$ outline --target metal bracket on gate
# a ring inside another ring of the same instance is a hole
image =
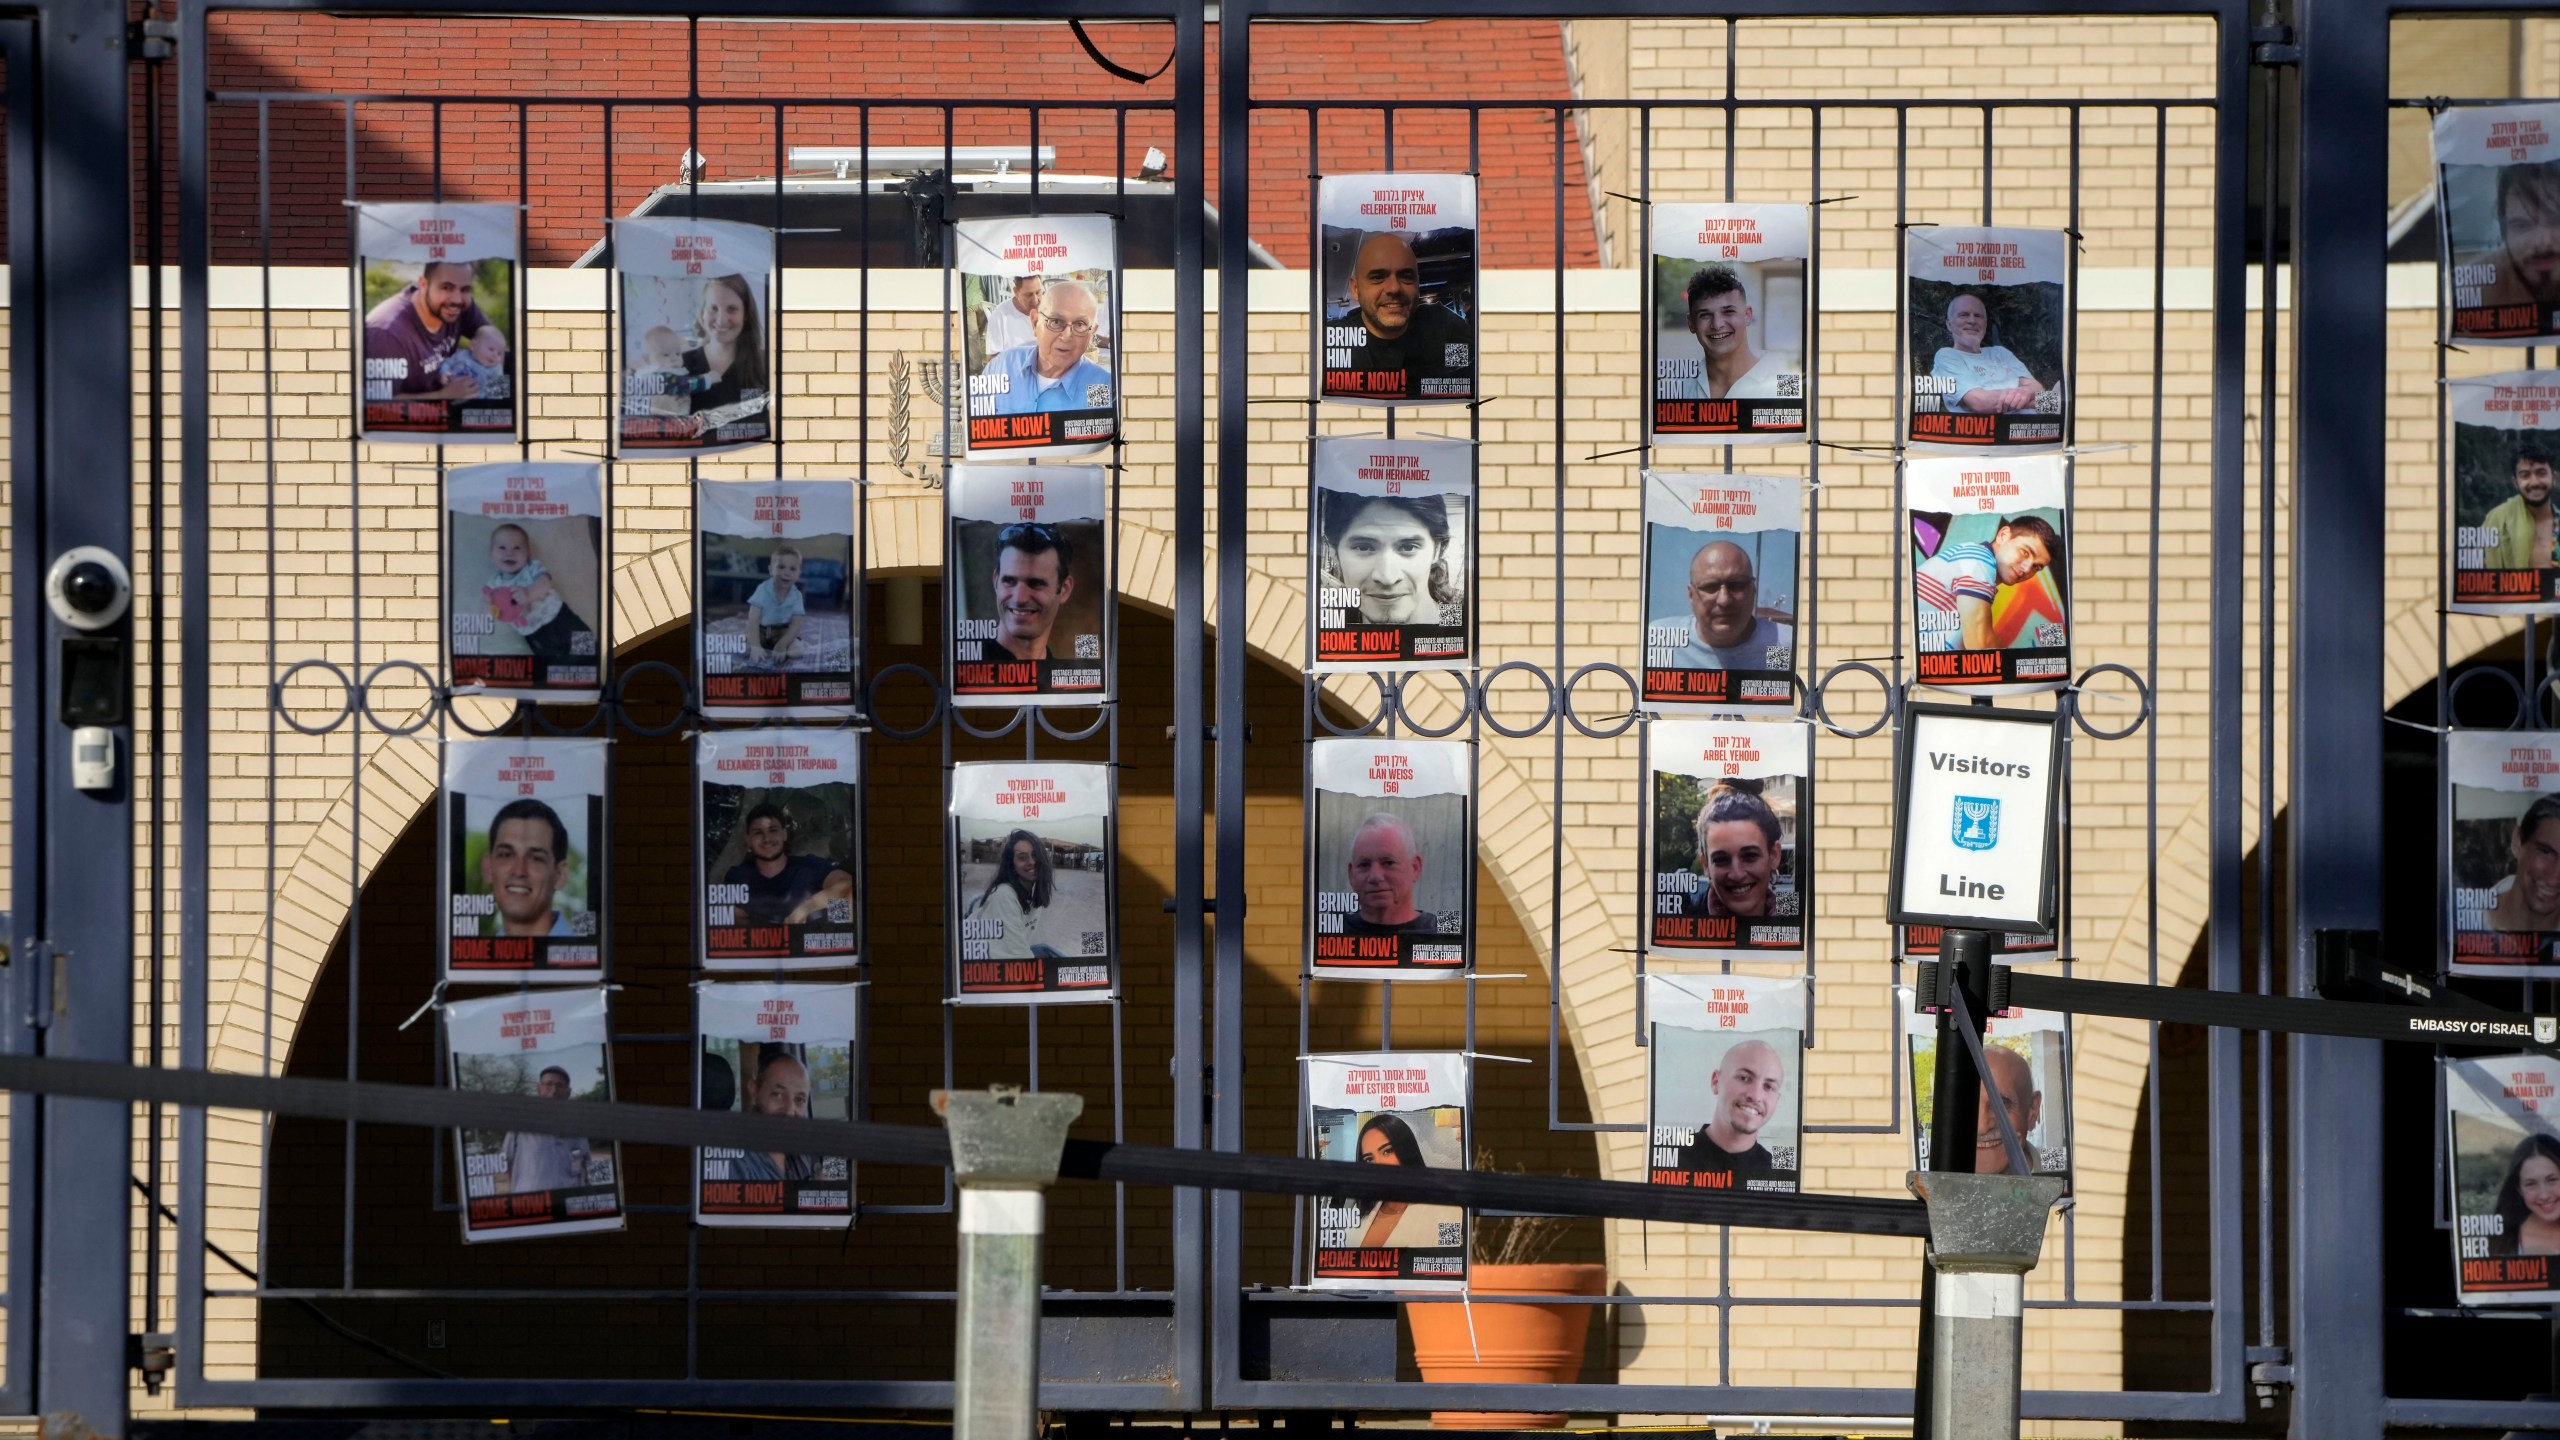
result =
[[[131,26],[128,33],[129,55],[143,61],[162,61],[174,57],[179,37],[179,25],[175,20],[145,19]]]
[[[2253,63],[2272,67],[2299,66],[2301,59],[2301,47],[2296,43],[2292,27],[2281,24],[2251,26],[2250,36]]]
[[[2291,1388],[2294,1383],[2294,1371],[2290,1361],[2289,1350],[2283,1347],[2247,1347],[2244,1351],[2244,1361],[2248,1366],[2249,1379],[2261,1408],[2272,1408],[2278,1391]]]

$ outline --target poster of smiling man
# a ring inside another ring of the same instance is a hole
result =
[[[860,733],[849,729],[761,728],[705,731],[696,737],[703,853],[703,955],[706,969],[770,971],[851,966],[859,962],[856,898]]]
[[[1649,724],[1651,901],[1649,944],[1665,951],[1726,951],[1736,958],[1797,959],[1804,953],[1812,909],[1813,879],[1803,838],[1811,814],[1809,728],[1791,721],[1663,720]]]
[[[1108,471],[1092,466],[969,463],[952,466],[948,490],[945,588],[950,609],[950,702],[961,707],[1097,704],[1111,699],[1107,641],[1112,571],[1108,543]]]
[[[950,778],[949,934],[953,937],[953,994],[959,1002],[1025,1004],[1108,1000],[1116,987],[1116,884],[1113,825],[1116,794],[1111,765],[1085,762],[963,762],[952,767]]]
[[[2529,345],[2560,332],[2560,150],[2560,103],[2448,107],[2435,114],[2432,127],[2438,186],[2440,258],[2450,282],[2449,340],[2470,344]]]
[[[707,1112],[830,1121],[851,1120],[860,986],[763,983],[697,983],[697,1105]],[[730,1146],[696,1147],[693,1207],[696,1223],[714,1227],[845,1229],[853,1215],[853,1165],[847,1157]]]
[[[2029,1174],[2071,1177],[2068,1017],[2059,1012],[2014,1008],[1989,1016],[1984,1036],[1985,1058],[1996,1079],[1998,1100],[2019,1140]],[[1937,1043],[1937,1016],[1917,1010],[1909,987],[1898,987],[1897,1003],[1904,1016],[1909,1056],[1915,1169],[1930,1169],[1929,1132],[1933,1122]],[[2008,1173],[2010,1159],[1992,1112],[1993,1088],[1980,1090],[1972,1173]]]
[[[2560,376],[2548,371],[2520,371],[2446,381],[2451,481],[2447,582],[2453,609],[2467,614],[2560,614],[2560,536],[2554,524],[2555,474],[2560,472]]]
[[[856,551],[856,485],[850,480],[703,480],[697,486],[696,638],[701,708],[719,719],[764,716],[831,718],[851,716],[856,708],[859,660],[853,615],[863,578]]]
[[[445,472],[444,609],[448,668],[453,686],[487,695],[589,704],[600,698],[606,660],[608,545],[600,467],[587,462],[515,461],[458,467]]]
[[[2450,787],[2448,860],[2453,974],[2560,976],[2560,731],[2453,730],[2446,737],[2446,774]]]
[[[578,984],[596,979],[603,969],[606,880],[603,866],[609,741],[546,735],[445,741],[443,776],[443,885],[447,917],[443,980]]]
[[[1647,1027],[1649,1184],[1792,1194],[1800,1188],[1804,1035],[1809,985],[1801,975],[1776,978],[1739,975],[1674,976],[1655,973],[1643,977]]]
[[[1909,370],[1907,439],[1923,449],[2059,449],[2068,436],[2068,235],[2061,230],[1916,225],[1907,230],[1903,305]]]
[[[1458,976],[1468,965],[1474,856],[1471,825],[1472,766],[1465,741],[1370,737],[1317,739],[1309,747],[1308,847],[1308,960],[1315,974],[1396,980]]]
[[[1370,173],[1326,176],[1319,179],[1317,205],[1321,236],[1314,322],[1316,329],[1315,399],[1355,404],[1462,403],[1478,398],[1476,351],[1478,268],[1476,179],[1471,175]]]
[[[1644,608],[1642,702],[1665,712],[1793,706],[1803,481],[1730,474],[1646,472],[1643,477],[1645,520],[1642,585]]]
[[[1904,464],[1918,680],[1934,688],[1986,696],[2059,690],[2071,675],[2065,458],[2054,456],[1912,458]]]
[[[1312,667],[1319,672],[1462,668],[1471,663],[1468,585],[1473,574],[1474,444],[1461,439],[1357,437],[1316,437],[1312,446],[1310,593],[1316,596]]]
[[[357,389],[359,434],[367,441],[457,445],[513,443],[518,438],[520,394],[515,338],[521,333],[516,301],[518,206],[499,204],[388,204],[355,206],[357,316],[362,338]]]
[[[559,1110],[558,1129],[575,1132],[579,1102],[613,1100],[607,990],[599,986],[567,991],[523,992],[479,1000],[451,1001],[440,1006],[452,1088],[468,1093],[536,1097]],[[547,1131],[470,1129],[455,1131],[462,1196],[463,1239],[468,1242],[623,1229],[617,1144]]]
[[[1465,1172],[1471,1167],[1467,1127],[1468,1059],[1463,1053],[1370,1053],[1308,1055],[1304,1060],[1311,1156],[1351,1164]],[[1316,1233],[1311,1285],[1319,1289],[1449,1290],[1465,1288],[1468,1260],[1468,1216],[1460,1206],[1346,1197],[1319,1197],[1313,1207]]]
[[[612,243],[619,294],[619,408],[614,454],[621,458],[696,457],[733,451],[771,439],[774,433],[774,315],[768,304],[775,235],[766,229],[726,221],[638,218],[614,220]]]
[[[1809,207],[1802,205],[1662,204],[1651,207],[1650,321],[1655,360],[1648,432],[1654,444],[1742,443],[1803,440],[1814,401],[1806,359],[1809,313]]]
[[[1118,433],[1118,357],[1114,350],[1119,290],[1115,219],[1100,214],[963,219],[955,223],[955,263],[963,312],[961,349],[968,372],[966,450],[971,457],[1055,457],[1091,454],[1108,446]]]

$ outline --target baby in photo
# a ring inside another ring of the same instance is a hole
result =
[[[515,629],[533,655],[549,659],[592,659],[597,652],[593,630],[566,605],[541,561],[533,557],[529,533],[515,524],[501,524],[492,532],[489,555],[492,577],[481,588],[491,616]]]
[[[683,361],[687,349],[683,336],[664,325],[651,327],[641,337],[641,352],[625,383],[625,413],[641,415],[660,414],[682,415],[690,413],[690,394],[714,384],[710,376],[689,374]]]
[[[443,369],[447,376],[473,379],[478,385],[477,399],[485,401],[510,399],[510,383],[505,369],[509,344],[495,325],[486,325],[472,336],[467,345],[445,359]]]
[[[750,625],[746,663],[750,669],[771,669],[788,662],[801,643],[799,637],[806,614],[805,593],[800,584],[805,559],[799,550],[789,546],[778,547],[770,557],[767,579],[748,597]]]

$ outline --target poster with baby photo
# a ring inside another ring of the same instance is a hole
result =
[[[961,350],[967,373],[966,453],[974,457],[1056,457],[1092,454],[1107,447],[1118,433],[1116,318],[1119,294],[1116,219],[1103,215],[1041,215],[956,220],[953,255],[962,310]]]
[[[1933,688],[1979,695],[2019,694],[2055,690],[2069,683],[2071,672],[2066,458],[2058,455],[1911,458],[1904,465],[1918,681]]]
[[[1814,402],[1808,365],[1810,207],[1798,204],[1658,204],[1650,207],[1650,321],[1655,377],[1649,412],[1650,438],[1655,445],[1803,441]]]
[[[518,437],[520,396],[515,348],[521,325],[516,303],[519,207],[502,204],[376,204],[354,206],[356,270],[354,289],[355,323],[362,333],[357,380],[359,435],[366,441],[450,445],[514,443]]]
[[[699,550],[695,585],[698,689],[702,710],[717,719],[765,716],[836,718],[856,714],[860,666],[854,617],[863,581],[856,548],[856,484],[849,480],[702,479],[696,487],[696,521]]]
[[[1318,182],[1317,208],[1321,234],[1315,305],[1314,397],[1319,401],[1379,405],[1470,402],[1477,398],[1476,332],[1478,265],[1476,177],[1462,174],[1371,173],[1323,176]]]
[[[2554,137],[2560,137],[2560,103],[2444,106],[2432,118],[2433,151],[2438,173],[2439,259],[2450,284],[2449,340],[2466,344],[2531,345],[2560,333],[2560,156],[2554,156]]]
[[[2461,613],[2534,615],[2560,613],[2560,526],[2555,526],[2555,476],[2560,474],[2560,374],[2529,370],[2445,380],[2444,389],[2450,432],[2447,442],[2450,477],[2447,559],[2450,608]]]
[[[1644,976],[1643,996],[1648,1029],[1648,1182],[1656,1185],[1792,1194],[1800,1188],[1803,1085],[1802,1064],[1809,984],[1805,978],[1732,975],[1677,976],[1655,973]]]
[[[613,1100],[607,990],[597,986],[576,990],[519,993],[440,1005],[450,1083],[455,1090],[475,1094],[539,1098],[547,1112],[556,1107],[558,1131],[575,1132],[578,1103]],[[462,1196],[462,1237],[469,1242],[623,1229],[617,1143],[547,1130],[464,1129],[455,1131]]]
[[[2560,1062],[2543,1053],[2470,1058],[2441,1057],[2454,1233],[2456,1295],[2463,1305],[2549,1305],[2560,1300],[2560,1162]]]
[[[1310,593],[1316,597],[1310,664],[1316,672],[1467,668],[1471,663],[1469,585],[1474,574],[1474,444],[1447,438],[1317,437],[1312,443]]]
[[[1664,712],[1794,706],[1803,480],[1733,474],[1645,472],[1643,478],[1645,518],[1642,584],[1644,615],[1642,703]]]
[[[1375,1052],[1304,1056],[1309,1153],[1314,1158],[1374,1168],[1349,1174],[1377,1174],[1376,1166],[1464,1173],[1471,1168],[1467,1121],[1468,1059],[1463,1053]],[[1313,1207],[1316,1233],[1310,1284],[1317,1289],[1463,1290],[1468,1272],[1468,1214],[1462,1206],[1354,1196],[1320,1196]]]
[[[2455,730],[2445,736],[2450,828],[2447,853],[2452,973],[2461,975],[2560,976],[2560,731]]]
[[[515,461],[453,468],[445,472],[444,604],[447,664],[451,685],[462,693],[566,703],[591,703],[600,698],[609,648],[606,585],[610,546],[599,466],[587,462]]]
[[[695,987],[697,1011],[697,1105],[707,1113],[840,1122],[852,1119],[860,989],[857,984],[699,983]],[[712,1227],[845,1229],[853,1216],[853,1166],[850,1158],[735,1145],[696,1147],[693,1213],[696,1223]]]
[[[2068,437],[2068,259],[2071,237],[2064,231],[2023,228],[1915,225],[1907,229],[1903,316],[1909,368],[1907,439],[1922,449],[2060,449]]]
[[[1449,978],[1463,974],[1469,961],[1475,851],[1471,834],[1472,755],[1465,741],[1369,737],[1315,739],[1309,748],[1307,813],[1308,961],[1316,975],[1393,980]]]
[[[1810,821],[1810,730],[1800,723],[1685,720],[1657,720],[1647,724],[1651,914],[1648,936],[1651,947],[1673,951],[1719,951],[1737,958],[1794,960],[1807,948],[1814,893],[1810,846],[1804,843]]]
[[[774,315],[768,304],[775,238],[769,229],[725,221],[643,218],[614,220],[611,243],[618,282],[618,417],[614,452],[619,458],[695,457],[732,451],[768,441],[774,435]]]
[[[1109,1000],[1116,991],[1116,882],[1112,833],[1116,794],[1112,766],[1080,762],[965,762],[952,766],[949,782],[949,933],[952,937],[951,993],[958,1003],[1026,1004]]]
[[[1985,1058],[1996,1077],[1999,1100],[2020,1143],[2029,1174],[2071,1178],[2068,1016],[2059,1012],[2014,1008],[1993,1014],[1986,1023]],[[1909,1056],[1914,1169],[1930,1169],[1929,1135],[1934,1116],[1934,1086],[1937,1066],[1938,1016],[1916,1010],[1911,987],[1896,987],[1897,1005],[1905,1020]],[[1981,1090],[1972,1173],[2008,1173],[2011,1161],[1992,1112],[1991,1090]]]
[[[595,980],[604,968],[605,852],[609,741],[543,735],[445,741],[443,746],[441,887],[447,920],[441,978],[447,982],[580,983]]]
[[[860,732],[847,728],[706,729],[695,740],[703,853],[702,955],[706,969],[764,971],[848,967],[860,961],[857,899]]]
[[[954,706],[1091,705],[1111,700],[1113,674],[1108,655],[1112,558],[1108,552],[1109,472],[1093,466],[972,463],[952,466],[946,494],[947,523],[945,587],[950,608],[950,697]]]

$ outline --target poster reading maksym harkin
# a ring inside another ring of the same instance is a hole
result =
[[[855,905],[858,786],[861,736],[850,729],[760,728],[704,731],[696,739],[704,861],[702,926],[704,966],[709,970],[784,970],[851,966],[859,961]]]
[[[603,870],[609,740],[536,735],[446,741],[443,765],[443,884],[447,919],[442,978],[448,981],[520,980],[535,983],[582,983],[597,978],[603,967],[606,879]]]
[[[465,1129],[455,1132],[462,1189],[462,1223],[465,1242],[623,1229],[617,1144],[577,1135],[577,1101],[612,1101],[607,990],[601,987],[564,991],[523,992],[477,1000],[446,1002],[441,1008],[452,1084],[467,1093],[537,1097],[558,1110],[557,1131]]]
[[[1316,671],[1367,671],[1465,667],[1471,661],[1469,586],[1473,578],[1474,444],[1457,438],[1318,437],[1312,442],[1311,593],[1316,597],[1312,666]]]
[[[1113,844],[1114,787],[1111,766],[1092,762],[966,762],[954,766],[950,775],[951,875],[954,997],[962,1003],[1039,1003],[1108,1000],[1115,991],[1116,893]]]
[[[1647,471],[1644,476],[1645,533],[1643,559],[1644,615],[1642,702],[1665,711],[1793,705],[1803,481],[1744,475]]]
[[[703,480],[695,493],[698,554],[695,627],[701,708],[716,717],[778,716],[827,718],[854,714],[859,661],[852,616],[862,579],[855,546],[855,482],[848,480]]]
[[[356,305],[362,331],[358,391],[359,434],[367,441],[442,444],[508,444],[517,440],[520,391],[515,350],[520,324],[516,299],[518,207],[504,204],[393,204],[356,206]]]
[[[951,609],[951,703],[963,707],[1096,704],[1111,699],[1107,648],[1111,570],[1107,548],[1108,472],[1089,466],[967,463],[951,467],[947,493],[946,588]]]
[[[1932,687],[1986,696],[2056,690],[2070,681],[2065,458],[2058,455],[1911,458],[1905,466],[1917,679]]]
[[[1907,231],[1904,312],[1909,358],[1909,442],[1923,447],[2032,449],[2061,447],[2066,439],[2068,355],[2067,234],[2059,230],[1919,225]]]
[[[1304,1058],[1311,1153],[1315,1158],[1363,1165],[1465,1171],[1471,1167],[1467,1120],[1468,1060],[1462,1053],[1312,1054]],[[1316,1235],[1311,1285],[1323,1289],[1456,1290],[1465,1286],[1468,1261],[1468,1217],[1463,1207],[1391,1200],[1319,1197],[1314,1207]]]
[[[1809,728],[1791,721],[1660,720],[1648,725],[1651,875],[1650,945],[1662,950],[1743,952],[1754,958],[1792,960],[1804,953],[1812,909],[1813,881],[1807,848],[1800,843],[1811,817]]]
[[[2446,107],[2433,118],[2433,138],[2439,181],[2440,240],[2451,291],[2450,339],[2458,342],[2528,344],[2560,332],[2560,145],[2560,104]]]
[[[1643,977],[1648,1034],[1648,1181],[1660,1185],[1789,1194],[1799,1190],[1803,1043],[1809,985],[1800,975],[1776,978],[1739,975],[1675,976],[1655,973]]]
[[[1309,963],[1316,974],[1395,980],[1462,975],[1468,960],[1474,848],[1471,827],[1472,766],[1465,742],[1373,736],[1318,739],[1310,745],[1308,815]]]
[[[620,295],[619,409],[615,453],[622,457],[711,455],[768,441],[774,433],[773,314],[768,303],[774,248],[772,230],[725,221],[645,218],[614,220],[612,241]]]
[[[1115,219],[1101,215],[1050,215],[959,220],[954,225],[963,325],[962,351],[967,370],[967,453],[973,457],[1089,455],[1110,445],[1118,430],[1116,317],[1119,293]]]
[[[1654,444],[1737,443],[1802,440],[1814,401],[1805,357],[1809,296],[1809,206],[1781,204],[1665,204],[1651,207],[1651,304],[1655,381],[1649,416],[1650,437]]]
[[[603,640],[609,551],[599,466],[583,462],[517,461],[454,468],[446,472],[445,604],[448,661],[452,685],[485,694],[589,704],[600,697],[607,647]]]
[[[2521,371],[2444,382],[2450,419],[2451,499],[2450,608],[2468,613],[2560,614],[2560,537],[2554,527],[2555,473],[2560,473],[2560,376],[2548,371]]]
[[[1476,333],[1478,266],[1476,179],[1464,174],[1353,174],[1321,177],[1317,198],[1321,238],[1315,320],[1317,344],[1315,398],[1345,403],[1392,404],[1469,402],[1477,398]]]
[[[2545,1305],[2560,1301],[2560,1164],[2560,1063],[2538,1053],[2480,1058],[2443,1058],[2458,1300],[2465,1305]]]
[[[1997,1098],[2020,1142],[2030,1174],[2071,1177],[2067,1017],[2058,1012],[2014,1008],[1991,1015],[1984,1036],[1985,1058],[1996,1079]],[[1910,989],[1897,988],[1897,1001],[1905,1016],[1910,1060],[1915,1169],[1930,1169],[1929,1134],[1934,1115],[1933,1096],[1937,1051],[1937,1016],[1916,1011]],[[2008,1173],[2010,1160],[1991,1110],[1992,1088],[1981,1090],[1972,1173]]]
[[[2453,974],[2560,976],[2560,731],[2453,730],[2445,739],[2451,833],[2448,848]]]
[[[706,1112],[839,1121],[850,1120],[860,986],[755,983],[697,983],[698,1055],[697,1105]],[[846,1228],[853,1214],[853,1165],[847,1157],[719,1146],[696,1148],[695,1222],[712,1227]]]

